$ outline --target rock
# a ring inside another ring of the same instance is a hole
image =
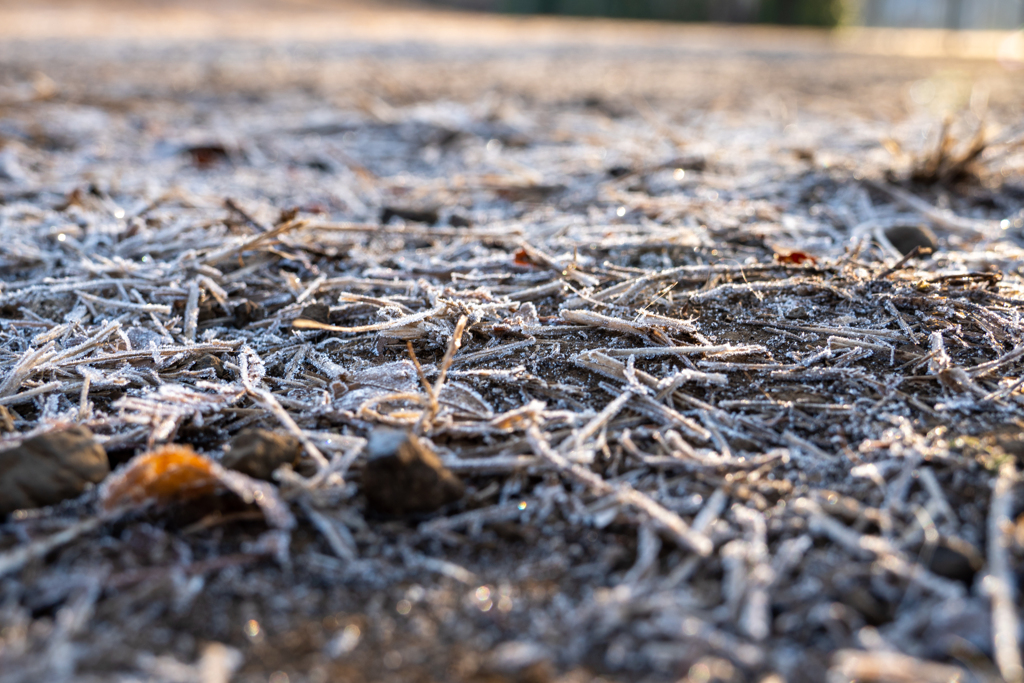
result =
[[[242,328],[256,321],[261,320],[264,316],[263,307],[256,303],[250,300],[244,300],[235,306],[233,310],[234,320],[234,326],[237,328]]]
[[[901,254],[907,255],[916,247],[920,247],[921,252],[929,251],[933,252],[937,249],[938,243],[937,237],[931,229],[924,225],[915,226],[895,226],[885,230],[885,236]]]
[[[371,433],[368,449],[369,458],[362,475],[362,488],[371,509],[380,513],[394,515],[431,512],[461,498],[464,492],[464,484],[442,464],[438,457],[425,442],[413,435],[400,430],[380,428]]]
[[[238,471],[257,479],[271,481],[273,472],[283,464],[293,464],[299,459],[302,449],[301,443],[292,435],[261,429],[245,429],[232,440],[230,448],[220,462],[224,467]]]
[[[214,142],[209,144],[194,145],[186,148],[186,151],[191,158],[193,165],[200,169],[209,169],[221,163],[225,163],[230,160],[230,154],[228,149],[222,144]]]
[[[621,178],[634,172],[631,168],[621,165],[616,165],[607,169],[606,172],[611,178]]]
[[[449,218],[449,224],[453,227],[462,227],[467,228],[473,226],[473,221],[467,217],[457,213],[453,213]]]
[[[803,306],[795,306],[787,311],[785,314],[786,319],[803,320],[810,318],[807,308]]]
[[[328,324],[330,316],[330,308],[327,304],[314,303],[303,308],[298,317],[299,318],[313,321],[324,324]]]
[[[223,363],[220,358],[211,354],[206,354],[198,359],[191,367],[190,370],[196,372],[212,368],[216,376],[221,379],[229,379],[231,375],[224,367]]]
[[[410,222],[415,222],[433,225],[437,223],[440,217],[439,212],[436,208],[418,209],[395,207],[384,207],[381,212],[380,221],[382,225],[388,224],[391,219],[397,217]]]
[[[6,515],[18,509],[34,508],[57,504],[62,501],[79,496],[91,484],[99,483],[110,473],[109,464],[103,447],[95,441],[91,432],[84,427],[76,426],[65,430],[50,432],[27,440],[17,447],[0,452],[0,515]]]

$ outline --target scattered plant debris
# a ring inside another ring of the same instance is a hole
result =
[[[51,431],[28,439],[18,446],[0,451],[0,518],[18,509],[28,509],[52,505],[80,495],[89,485],[101,482],[110,472],[106,453],[87,428],[79,426]]]
[[[1020,576],[1024,554],[1020,465],[1024,372],[1020,149],[1013,146],[1024,81],[982,62],[956,62],[957,72],[990,87],[989,122],[1002,155],[943,149],[931,186],[890,178],[881,139],[916,140],[936,119],[903,103],[912,85],[950,66],[927,59],[866,58],[799,47],[786,32],[774,50],[735,51],[735,39],[627,46],[606,35],[595,46],[564,30],[555,41],[449,45],[428,34],[414,44],[374,40],[0,41],[0,445],[32,468],[81,453],[97,468],[58,496],[4,504],[20,509],[0,524],[0,683],[40,681],[471,681],[808,683],[829,680],[1020,680]],[[71,424],[94,434],[81,452],[50,446],[26,460],[26,446]],[[101,449],[121,465],[93,491]],[[980,185],[953,181],[982,163],[989,172]],[[223,146],[195,160],[182,140]],[[38,72],[57,85],[47,99],[35,98]],[[387,208],[438,209],[422,222]]]

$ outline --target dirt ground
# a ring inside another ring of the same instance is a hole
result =
[[[239,431],[256,425],[302,436],[304,460],[276,473],[259,508],[228,492],[164,504],[112,507],[110,482],[56,507],[14,514],[0,525],[0,681],[538,681],[1021,681],[1018,610],[1024,527],[1017,461],[1024,452],[1021,381],[1024,229],[1024,83],[1012,60],[884,55],[814,32],[514,19],[323,3],[89,5],[0,3],[0,404],[3,447],[79,422],[93,430],[116,468],[162,443],[187,443],[217,463]],[[463,497],[430,513],[386,515],[367,504],[367,441],[386,427],[413,430],[466,485]],[[295,326],[311,303],[326,304],[331,330]],[[907,234],[935,249],[905,256]]]

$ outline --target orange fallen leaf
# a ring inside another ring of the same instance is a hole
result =
[[[190,446],[171,444],[135,457],[123,468],[109,477],[103,485],[100,495],[101,505],[107,510],[137,506],[153,503],[160,505],[209,495],[221,490],[231,491],[248,504],[258,504],[270,526],[280,529],[294,529],[295,520],[287,505],[281,498],[276,487],[267,482],[258,480],[241,472],[227,469],[205,456],[195,453]]]
[[[104,488],[102,496],[103,505],[107,510],[127,505],[135,505],[151,501],[163,503],[212,494],[218,486],[218,478],[211,468],[213,464],[209,459],[194,452],[191,447],[180,445],[167,445],[152,452],[143,454],[133,459],[124,470],[112,476]]]

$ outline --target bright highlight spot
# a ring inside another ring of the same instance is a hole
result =
[[[244,630],[245,634],[250,638],[256,638],[260,633],[260,624],[255,620],[249,620],[245,625]]]

